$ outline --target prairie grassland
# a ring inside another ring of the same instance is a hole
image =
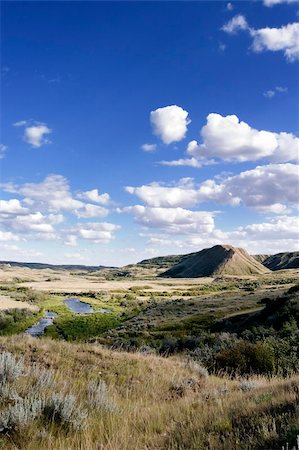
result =
[[[279,449],[287,439],[293,446],[299,429],[298,405],[299,375],[287,379],[259,377],[243,379],[209,375],[198,365],[179,358],[166,358],[150,355],[111,351],[97,345],[87,344],[73,344],[44,338],[40,339],[12,337],[0,337],[1,354],[11,353],[13,357],[6,366],[0,360],[1,388],[2,393],[1,400],[0,425],[2,429],[0,444],[4,450],[20,449],[25,450],[88,450],[105,449],[109,450],[208,449],[212,450]],[[14,409],[9,421],[5,420],[5,411]]]
[[[299,346],[298,271],[281,271],[270,276],[239,278],[228,277],[208,280],[164,280],[147,279],[115,280],[99,279],[97,274],[72,274],[65,271],[46,271],[26,269],[26,274],[5,268],[7,278],[2,278],[0,292],[22,306],[24,301],[37,310],[9,309],[0,312],[0,384],[0,449],[11,450],[224,450],[279,450],[289,441],[289,450],[295,445],[299,429]],[[47,309],[58,314],[43,338],[31,338],[21,333],[39,319]],[[95,314],[75,315],[62,302],[72,294],[93,307]],[[48,287],[43,292],[35,289],[41,284]],[[101,314],[100,308],[105,308],[108,314]]]

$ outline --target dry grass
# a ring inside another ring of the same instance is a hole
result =
[[[164,358],[155,356],[112,351],[97,345],[83,344],[78,345],[44,339],[22,338],[17,337],[0,338],[0,349],[22,358],[27,369],[35,364],[41,369],[52,370],[55,383],[51,390],[62,395],[75,395],[78,407],[89,410],[86,427],[81,430],[70,430],[52,421],[35,420],[22,429],[9,432],[0,439],[3,449],[42,450],[128,450],[197,449],[223,450],[260,449],[267,450],[279,448],[278,439],[286,434],[291,427],[299,426],[297,407],[298,403],[299,375],[289,379],[255,377],[246,382],[240,380],[213,376],[205,377],[203,372],[177,358]],[[109,399],[116,408],[97,410],[88,406],[88,388],[90,381],[101,380],[106,383]],[[30,384],[25,375],[24,381],[15,382],[15,388],[25,394],[30,393]],[[43,395],[47,395],[47,385]]]
[[[1,295],[0,296],[0,311],[3,311],[13,309],[27,309],[33,311],[38,311],[38,307],[27,302],[19,301],[14,300],[7,296]]]

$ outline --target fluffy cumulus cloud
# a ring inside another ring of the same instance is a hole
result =
[[[150,113],[150,118],[152,125],[154,134],[161,138],[164,143],[167,144],[180,141],[185,137],[187,131],[187,127],[190,122],[188,116],[188,112],[179,106],[175,105],[163,107],[155,110]]]
[[[294,208],[298,204],[299,192],[299,166],[294,164],[272,164],[265,166],[258,166],[254,169],[242,172],[238,175],[229,177],[213,189],[219,190],[219,195],[218,200],[221,202],[229,202],[233,199],[238,200],[248,206],[264,212],[282,213],[288,211],[289,208]]]
[[[144,185],[139,187],[126,187],[126,191],[131,194],[135,195],[148,206],[155,207],[164,207],[168,208],[177,207],[190,207],[198,203],[198,193],[192,180],[188,178],[184,178],[179,181],[176,186],[165,186],[158,183],[152,183],[148,185]]]
[[[253,42],[252,47],[255,52],[272,51],[283,51],[287,59],[292,62],[299,58],[299,23],[293,23],[287,25],[280,28],[270,28],[268,27],[256,30],[251,30],[250,34],[253,38]]]
[[[298,216],[292,216],[280,215],[266,221],[257,223],[249,224],[245,226],[235,228],[229,231],[223,231],[216,228],[207,233],[203,232],[199,233],[188,232],[188,234],[179,236],[174,240],[171,234],[155,232],[155,230],[145,233],[141,233],[141,236],[147,238],[147,244],[151,250],[157,249],[157,255],[174,253],[176,248],[181,253],[196,251],[218,244],[227,243],[239,247],[243,247],[252,254],[265,253],[276,253],[282,251],[294,251],[299,250],[298,232],[299,226],[299,220]]]
[[[14,122],[14,126],[19,127],[24,127],[24,133],[23,137],[24,141],[28,143],[33,147],[38,148],[46,144],[51,143],[47,136],[53,131],[46,124],[37,122],[32,122],[23,120],[15,123]]]
[[[261,130],[257,130],[239,119],[236,115],[222,116],[220,114],[212,113],[207,116],[207,124],[202,128],[201,133],[203,140],[203,144],[199,144],[195,141],[190,142],[187,150],[188,154],[198,159],[205,158],[216,157],[226,161],[254,161],[265,158],[278,162],[292,161],[298,159],[299,139],[292,134],[283,132],[277,133]]]
[[[234,34],[241,30],[246,30],[248,29],[248,25],[246,19],[243,15],[237,15],[234,17],[229,21],[222,27],[222,30],[230,34]]]
[[[136,222],[148,228],[158,228],[163,230],[168,233],[177,234],[200,233],[210,233],[214,228],[214,217],[215,213],[206,211],[193,211],[178,207],[174,208],[151,207],[140,205],[133,205],[135,206],[126,207],[121,210],[121,212],[129,213],[133,215]]]
[[[274,28],[267,27],[259,29],[255,29],[249,26],[244,16],[238,14],[222,27],[222,30],[230,34],[235,34],[240,31],[247,31],[252,38],[252,51],[259,53],[265,51],[271,51],[273,52],[282,51],[288,61],[293,62],[299,58],[299,48],[298,44],[299,38],[299,23],[291,23],[278,28],[272,27]]]
[[[114,232],[120,229],[120,226],[112,223],[104,222],[102,223],[87,223],[77,226],[77,234],[78,238],[83,238],[81,239],[89,240],[95,243],[109,243],[114,237]]]
[[[246,238],[252,240],[256,240],[269,239],[270,235],[274,239],[289,239],[296,240],[298,239],[299,221],[299,216],[278,216],[267,222],[258,223],[254,224],[250,224],[244,227],[240,227],[236,232],[244,233]]]
[[[24,140],[28,143],[34,148],[38,148],[48,143],[50,143],[49,139],[47,139],[47,135],[51,133],[51,129],[49,129],[47,125],[43,124],[39,124],[41,125],[36,125],[30,126],[25,128],[24,136]]]
[[[25,214],[28,210],[22,206],[20,201],[17,199],[11,199],[9,200],[0,200],[0,216],[4,217],[8,217],[12,215],[21,214]]]
[[[85,239],[97,243],[107,243],[114,237],[113,233],[118,229],[118,225],[107,223],[82,223],[77,220],[104,217],[109,213],[108,209],[98,203],[105,204],[110,202],[109,193],[101,194],[95,189],[76,194],[81,200],[76,199],[72,193],[67,179],[60,175],[49,175],[41,183],[25,183],[21,185],[10,183],[2,183],[1,187],[6,193],[18,195],[21,199],[13,198],[6,200],[0,200],[0,221],[1,233],[0,240],[33,239],[58,239],[63,241],[65,245],[76,246],[79,239]],[[69,215],[65,216],[61,213],[72,213],[71,226],[68,222]],[[74,226],[74,219],[78,225]]]
[[[54,212],[63,211],[69,211],[73,213],[78,217],[104,217],[109,213],[106,208],[88,203],[75,199],[71,192],[69,184],[67,179],[59,174],[48,175],[41,183],[26,183],[20,186],[10,183],[2,184],[2,188],[6,191],[12,193],[16,193],[24,197],[24,203],[32,208],[44,211]],[[79,193],[77,197],[92,201],[96,203],[107,204],[110,200],[110,196],[106,193],[99,196],[98,189]]]
[[[89,204],[84,204],[84,205],[79,208],[81,209],[75,210],[76,217],[81,218],[86,218],[99,217],[103,217],[107,216],[108,212],[109,211],[105,208],[97,205]]]
[[[110,201],[110,197],[108,193],[100,194],[99,195],[98,189],[91,189],[93,190],[83,192],[78,194],[78,198],[90,201],[90,202],[97,203],[103,205],[108,205]]]
[[[219,204],[236,206],[242,203],[246,206],[257,210],[264,213],[274,213],[279,214],[286,213],[297,206],[299,195],[299,166],[294,164],[286,163],[288,164],[271,164],[263,166],[258,166],[254,169],[242,172],[237,175],[224,177],[221,181],[214,179],[209,179],[201,183],[197,184],[191,179],[183,179],[178,182],[176,186],[168,186],[158,183],[154,183],[137,187],[127,187],[127,192],[137,196],[146,206],[160,208],[193,207],[201,203],[207,202],[211,202]]]
[[[299,151],[299,138],[291,133],[282,132],[278,133],[264,130],[257,130],[245,122],[240,120],[236,115],[223,116],[216,113],[212,113],[207,116],[207,123],[202,127],[201,131],[202,143],[199,143],[195,140],[190,141],[187,146],[186,153],[187,158],[182,158],[177,160],[161,161],[160,164],[170,166],[188,166],[198,168],[209,165],[215,164],[220,161],[232,161],[239,162],[254,161],[266,159],[272,162],[283,162],[294,161],[298,159]],[[287,88],[279,87],[274,88],[276,92],[286,92]]]

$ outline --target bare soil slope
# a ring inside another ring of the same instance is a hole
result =
[[[217,245],[215,246],[201,251],[192,255],[162,274],[163,277],[186,278],[206,277],[224,275],[242,276],[247,275],[260,275],[269,273],[269,270],[260,263],[253,257],[248,254],[243,248],[236,248],[229,245]]]

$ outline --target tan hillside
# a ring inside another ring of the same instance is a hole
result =
[[[269,269],[265,267],[253,257],[248,254],[244,249],[235,247],[228,245],[216,245],[211,248],[203,249],[202,251],[195,253],[170,269],[162,274],[160,276],[177,278],[178,277],[189,278],[225,275],[241,276],[248,275],[256,275],[269,273]]]

